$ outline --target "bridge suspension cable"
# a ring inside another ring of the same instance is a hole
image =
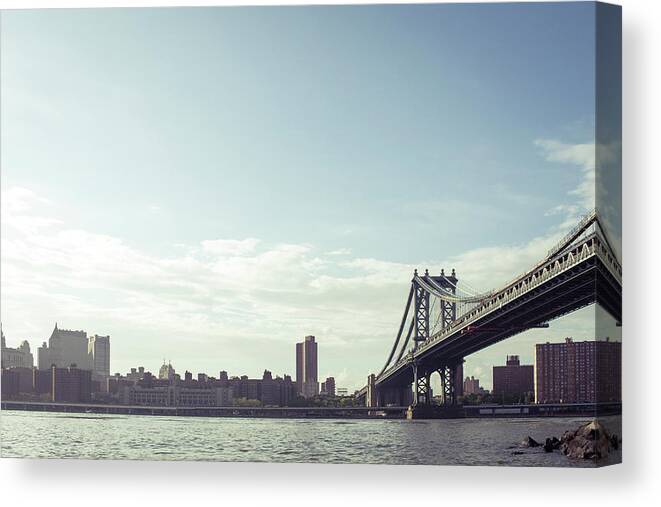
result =
[[[396,363],[399,362],[402,358],[407,349],[406,348],[409,341],[413,333],[414,328],[415,320],[414,318],[411,318],[411,320],[405,340],[403,343],[399,353],[395,361]]]
[[[419,285],[429,293],[445,301],[453,303],[481,303],[485,298],[489,297],[490,293],[487,293],[470,296],[464,296],[454,293],[438,284],[432,277],[428,276],[421,277],[417,275],[414,279]]]
[[[411,286],[404,312],[396,338],[387,360],[384,366],[377,376],[379,376],[386,370],[390,363],[396,351],[404,328],[406,323],[414,293],[414,287],[412,284]],[[408,342],[408,336],[407,339]]]
[[[464,280],[461,281],[461,284],[452,282],[452,280],[443,274],[441,276],[450,286],[454,287],[457,292],[461,294],[464,294],[470,297],[485,297],[490,293],[482,293],[477,289],[473,287]]]

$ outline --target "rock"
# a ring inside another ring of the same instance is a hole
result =
[[[551,452],[557,448],[554,443],[554,439],[557,440],[554,436],[552,440],[552,438],[547,438],[544,445],[544,451],[548,453]]]
[[[607,456],[611,448],[615,448],[612,443],[612,439],[607,430],[597,419],[581,426],[577,430],[565,432],[560,441],[560,449],[562,453],[571,458],[578,459],[589,459],[596,460],[604,458]]]
[[[517,450],[511,452],[512,455],[521,455],[525,454],[524,452],[519,450]]]
[[[541,445],[531,437],[527,436],[521,443],[522,448],[523,447],[529,447],[533,448]]]

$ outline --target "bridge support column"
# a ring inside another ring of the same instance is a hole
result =
[[[413,363],[413,375],[414,379],[413,384],[413,406],[422,405],[431,405],[431,397],[430,374],[426,373],[417,363]]]
[[[443,394],[443,405],[458,405],[458,397],[463,395],[463,359],[457,360],[447,364],[438,370],[441,378]]]
[[[368,376],[367,382],[366,403],[366,407],[374,407],[379,406],[379,393],[375,383],[376,376],[372,374]]]
[[[463,383],[464,379],[463,364],[465,362],[463,358],[458,360],[455,371],[455,393],[457,398],[463,397]]]

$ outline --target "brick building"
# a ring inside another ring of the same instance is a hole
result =
[[[91,401],[92,385],[92,374],[91,370],[84,370],[73,367],[63,368],[58,368],[54,365],[51,369],[52,381],[51,379],[52,390],[52,394],[51,398],[53,402],[63,402],[82,403]]]
[[[0,394],[2,399],[12,399],[18,396],[19,392],[19,375],[14,369],[2,368],[0,382],[1,386],[1,390]]]
[[[534,393],[534,369],[533,365],[521,365],[519,359],[519,355],[507,355],[506,366],[493,366],[493,395],[502,397],[512,401],[524,401],[533,397]]]
[[[548,343],[536,345],[536,403],[585,403],[621,401],[621,342],[613,342],[608,339],[601,341],[589,341],[575,342],[570,338],[566,338],[564,343]]]

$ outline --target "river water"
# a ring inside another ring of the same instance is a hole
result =
[[[591,467],[593,462],[570,460],[558,452],[546,453],[540,448],[528,449],[518,447],[518,443],[528,435],[543,443],[546,437],[561,436],[565,430],[574,429],[589,419],[582,418],[478,419],[415,421],[396,420],[278,419],[182,417],[47,413],[3,410],[0,415],[1,457],[227,461],[349,463],[534,466]],[[614,452],[603,464],[621,461],[621,452]],[[602,421],[620,435],[615,426],[618,420]]]

